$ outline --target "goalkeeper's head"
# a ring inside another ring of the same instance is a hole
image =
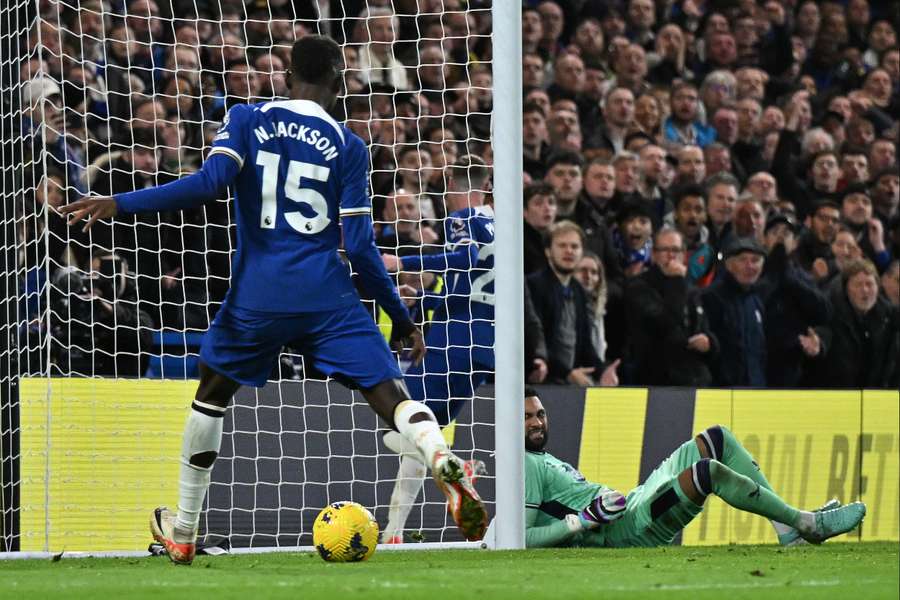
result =
[[[292,89],[291,97],[315,99],[327,109],[332,107],[341,88],[344,59],[342,49],[333,39],[319,35],[310,35],[299,39],[293,45],[291,55],[291,66],[288,72],[288,83]]]
[[[532,452],[542,452],[548,440],[549,429],[548,418],[545,410],[535,389],[526,385],[525,392],[525,450]]]

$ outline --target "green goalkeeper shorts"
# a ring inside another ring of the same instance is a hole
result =
[[[590,547],[651,547],[671,544],[674,539],[702,510],[702,506],[698,506],[685,495],[677,480],[679,474],[701,459],[696,443],[692,440],[683,444],[658,466],[643,483],[629,492],[624,516],[610,524],[584,534],[576,545]]]

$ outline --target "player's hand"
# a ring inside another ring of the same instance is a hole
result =
[[[586,387],[593,385],[593,380],[591,375],[596,369],[592,367],[581,367],[572,369],[567,376],[567,380],[571,383],[579,386]]]
[[[389,254],[382,254],[382,261],[386,269],[389,273],[393,273],[399,271],[402,263],[399,257],[395,255]]]
[[[579,517],[584,527],[588,529],[593,529],[616,520],[620,518],[624,515],[626,507],[626,497],[616,490],[607,490],[601,494],[579,513]]]
[[[95,197],[87,197],[59,208],[60,213],[64,215],[68,224],[71,225],[87,217],[87,221],[82,230],[86,232],[92,227],[94,223],[100,219],[110,218],[116,216],[117,212],[117,208],[115,200],[111,197],[106,197],[99,196]]]
[[[541,358],[535,358],[533,362],[533,367],[528,376],[528,382],[534,384],[542,383],[546,379],[548,372],[548,367],[546,362]]]
[[[701,333],[692,336],[688,339],[688,343],[687,345],[689,349],[702,353],[708,352],[710,348],[710,341],[707,335]]]
[[[403,342],[405,346],[410,348],[409,356],[413,364],[420,365],[425,355],[426,349],[423,336],[417,326]]]
[[[616,359],[613,363],[608,366],[603,372],[600,379],[600,385],[606,387],[615,387],[619,385],[619,379],[617,373],[617,369],[621,362],[621,359]]]
[[[398,293],[402,302],[409,308],[415,305],[419,298],[419,290],[412,286],[407,284],[403,284],[398,287]]]
[[[806,335],[802,334],[798,335],[798,339],[801,345],[803,352],[808,356],[812,358],[818,356],[821,351],[821,341],[815,330],[811,327],[808,327]]]

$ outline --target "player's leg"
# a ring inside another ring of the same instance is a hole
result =
[[[175,563],[191,564],[195,553],[195,543],[203,502],[209,486],[213,464],[218,455],[221,442],[224,417],[228,404],[241,385],[231,379],[212,370],[201,361],[199,365],[201,379],[187,419],[183,435],[179,484],[179,498],[177,514],[163,507],[156,509],[151,519],[151,529],[156,540],[165,546],[170,559]]]
[[[865,504],[853,503],[833,510],[818,512],[802,511],[788,504],[770,489],[716,460],[705,457],[678,475],[679,488],[689,500],[698,506],[702,505],[709,494],[715,494],[732,507],[763,516],[772,520],[787,524],[797,529],[807,541],[818,542],[846,532],[859,525],[865,515]]]
[[[448,508],[457,524],[468,539],[482,539],[487,526],[487,512],[464,469],[463,461],[451,453],[441,433],[435,416],[427,406],[411,399],[390,349],[369,315],[360,304],[353,308],[311,316],[305,334],[308,341],[304,354],[311,356],[316,368],[328,375],[342,376],[356,383],[369,404],[384,421],[417,448],[430,466],[436,483],[448,499]],[[368,352],[359,352],[359,344],[364,344]]]
[[[426,461],[416,447],[398,432],[392,429],[382,437],[385,445],[400,456],[400,464],[391,497],[388,516],[388,522],[382,533],[382,542],[387,543],[402,543],[404,530],[414,502],[422,489],[427,472]],[[405,375],[405,381],[411,398],[418,401],[437,396],[447,396],[449,392],[445,378],[431,373],[443,373],[446,369],[446,363],[442,353],[429,351],[421,364],[409,366]],[[430,374],[425,374],[426,364]]]
[[[695,438],[701,457],[714,459],[724,464],[733,470],[749,478],[762,487],[774,492],[755,459],[737,439],[729,429],[721,425],[716,425],[701,432]],[[779,540],[782,545],[795,545],[803,542],[802,538],[795,528],[787,524],[776,521],[771,521]],[[830,502],[817,510],[826,510],[838,507],[840,503]]]
[[[203,340],[200,355],[200,382],[186,422],[183,437],[179,483],[178,514],[164,507],[156,509],[151,517],[151,530],[155,539],[166,546],[170,559],[177,563],[190,564],[195,550],[195,541],[203,502],[209,486],[212,469],[220,448],[225,411],[232,398],[242,384],[260,387],[264,384],[280,349],[289,338],[296,323],[290,319],[274,319],[251,312],[233,308],[224,303]]]
[[[442,429],[455,419],[467,400],[473,396],[475,390],[484,380],[487,374],[485,370],[469,372],[469,360],[464,364],[458,359],[448,361],[446,355],[440,352],[429,352],[421,365],[412,365],[404,377],[413,400],[422,401],[431,409]],[[386,543],[401,543],[403,531],[414,501],[422,489],[426,468],[424,460],[420,453],[397,432],[391,431],[384,435],[384,443],[401,457],[400,466],[391,498],[388,523],[384,530],[382,539]],[[465,471],[474,484],[475,479],[484,472],[484,462],[469,459],[464,464]]]

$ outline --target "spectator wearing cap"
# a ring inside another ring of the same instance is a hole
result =
[[[766,250],[755,240],[747,238],[735,238],[726,249],[723,275],[703,292],[702,301],[709,323],[710,330],[718,341],[720,350],[712,365],[713,385],[725,387],[763,387],[767,386],[766,371],[765,306],[764,299],[758,285],[765,263]]]
[[[866,258],[873,262],[880,272],[884,271],[890,262],[891,257],[885,245],[884,229],[881,221],[873,217],[872,201],[865,186],[856,184],[848,187],[844,190],[841,205],[841,212],[842,222],[853,232],[860,247]]]
[[[569,383],[581,386],[595,385],[597,374],[602,373],[599,380],[602,385],[614,385],[618,383],[614,364],[606,370],[597,350],[592,343],[587,293],[574,277],[574,273],[583,255],[583,233],[579,227],[570,221],[561,221],[552,227],[548,236],[546,250],[548,267],[527,277],[530,294],[544,332],[547,346],[548,370],[547,383]]]
[[[817,205],[808,220],[807,225],[808,229],[800,236],[794,257],[801,268],[811,275],[818,282],[827,279],[831,273],[829,265],[833,258],[831,247],[837,233],[840,220],[840,208],[834,201],[823,201]]]
[[[673,146],[694,145],[704,148],[716,139],[716,129],[700,122],[699,113],[699,94],[695,85],[688,83],[675,84],[672,92],[670,102],[670,115],[665,121],[663,127],[665,140]]]
[[[556,192],[550,184],[543,182],[538,182],[526,186],[523,193],[524,205],[523,210],[524,266],[526,275],[545,269],[548,265],[545,250],[545,238],[556,219],[557,213],[557,205]]]
[[[709,328],[697,289],[693,287],[686,276],[683,239],[679,231],[665,227],[657,233],[653,245],[652,264],[645,272],[629,280],[626,290],[627,348],[623,374],[627,374],[627,382],[639,385],[656,385],[705,387],[713,383],[709,364],[718,351],[718,343],[715,336]]]
[[[771,387],[794,388],[802,385],[810,362],[818,356],[819,347],[813,327],[826,324],[830,317],[830,306],[824,293],[819,290],[810,276],[797,267],[790,257],[796,245],[796,224],[785,215],[774,214],[765,223],[765,246],[768,254],[761,284],[765,297],[765,329],[767,348],[767,385]]]
[[[834,312],[829,324],[815,328],[820,341],[822,359],[818,362],[815,381],[817,386],[860,389],[897,389],[899,382],[898,354],[900,347],[900,324],[897,310],[879,295],[879,281],[877,271],[872,263],[866,260],[858,260],[850,263],[840,276],[833,281],[828,290]]]
[[[618,253],[619,264],[626,277],[633,277],[644,271],[651,261],[653,223],[651,210],[643,201],[632,201],[623,205],[616,215],[616,228],[612,231],[614,245]]]
[[[677,231],[681,234],[685,247],[684,259],[687,270],[686,277],[688,282],[700,288],[708,286],[712,281],[715,272],[716,256],[715,252],[708,241],[709,231],[705,225],[707,218],[705,203],[704,190],[701,186],[694,184],[676,188],[673,193],[674,209],[672,221]]]
[[[26,82],[22,89],[22,98],[26,124],[31,128],[30,134],[31,156],[33,162],[41,165],[45,164],[44,152],[46,152],[46,165],[55,167],[66,173],[66,187],[73,187],[80,193],[85,193],[87,188],[84,174],[85,166],[84,155],[80,146],[66,134],[65,116],[60,87],[54,80],[47,76],[38,76]]]

